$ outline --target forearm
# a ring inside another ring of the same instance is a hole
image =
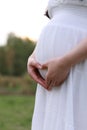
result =
[[[67,63],[68,64],[66,65],[71,67],[81,62],[82,62],[82,61],[87,59],[87,39],[84,40],[80,42],[82,43],[80,43],[73,49],[61,59],[63,60]]]

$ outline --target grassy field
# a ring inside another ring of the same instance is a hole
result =
[[[9,95],[11,96],[0,96],[0,130],[30,130],[31,126],[31,122],[33,110],[34,104],[34,98],[33,94],[32,96],[15,96]]]

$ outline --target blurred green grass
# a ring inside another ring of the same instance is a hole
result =
[[[0,96],[0,130],[31,130],[31,123],[33,111],[34,105],[34,95],[28,96],[15,96],[9,95],[11,96],[5,95],[7,96]]]

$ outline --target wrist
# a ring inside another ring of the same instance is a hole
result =
[[[79,59],[79,55],[74,54],[76,53],[69,52],[71,53],[66,54],[60,58],[61,63],[67,68],[69,69],[74,66],[79,62],[78,59]]]
[[[70,58],[66,55],[64,56],[63,56],[59,58],[58,57],[58,62],[60,62],[60,66],[64,67],[62,68],[70,69],[72,65],[71,64]]]
[[[62,58],[63,63],[64,62],[66,67],[70,68],[74,66],[75,65],[74,58],[72,58],[72,56],[68,54],[64,55]]]

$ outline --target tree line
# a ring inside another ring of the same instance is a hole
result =
[[[35,43],[31,40],[28,38],[23,39],[19,37],[18,38],[15,34],[11,33],[8,36],[6,43],[6,45],[5,46],[1,46],[0,49],[0,75],[7,75],[11,76],[12,75],[16,76],[20,76],[24,74],[25,72],[26,74],[27,68],[27,60],[29,56],[32,52],[35,46]]]

